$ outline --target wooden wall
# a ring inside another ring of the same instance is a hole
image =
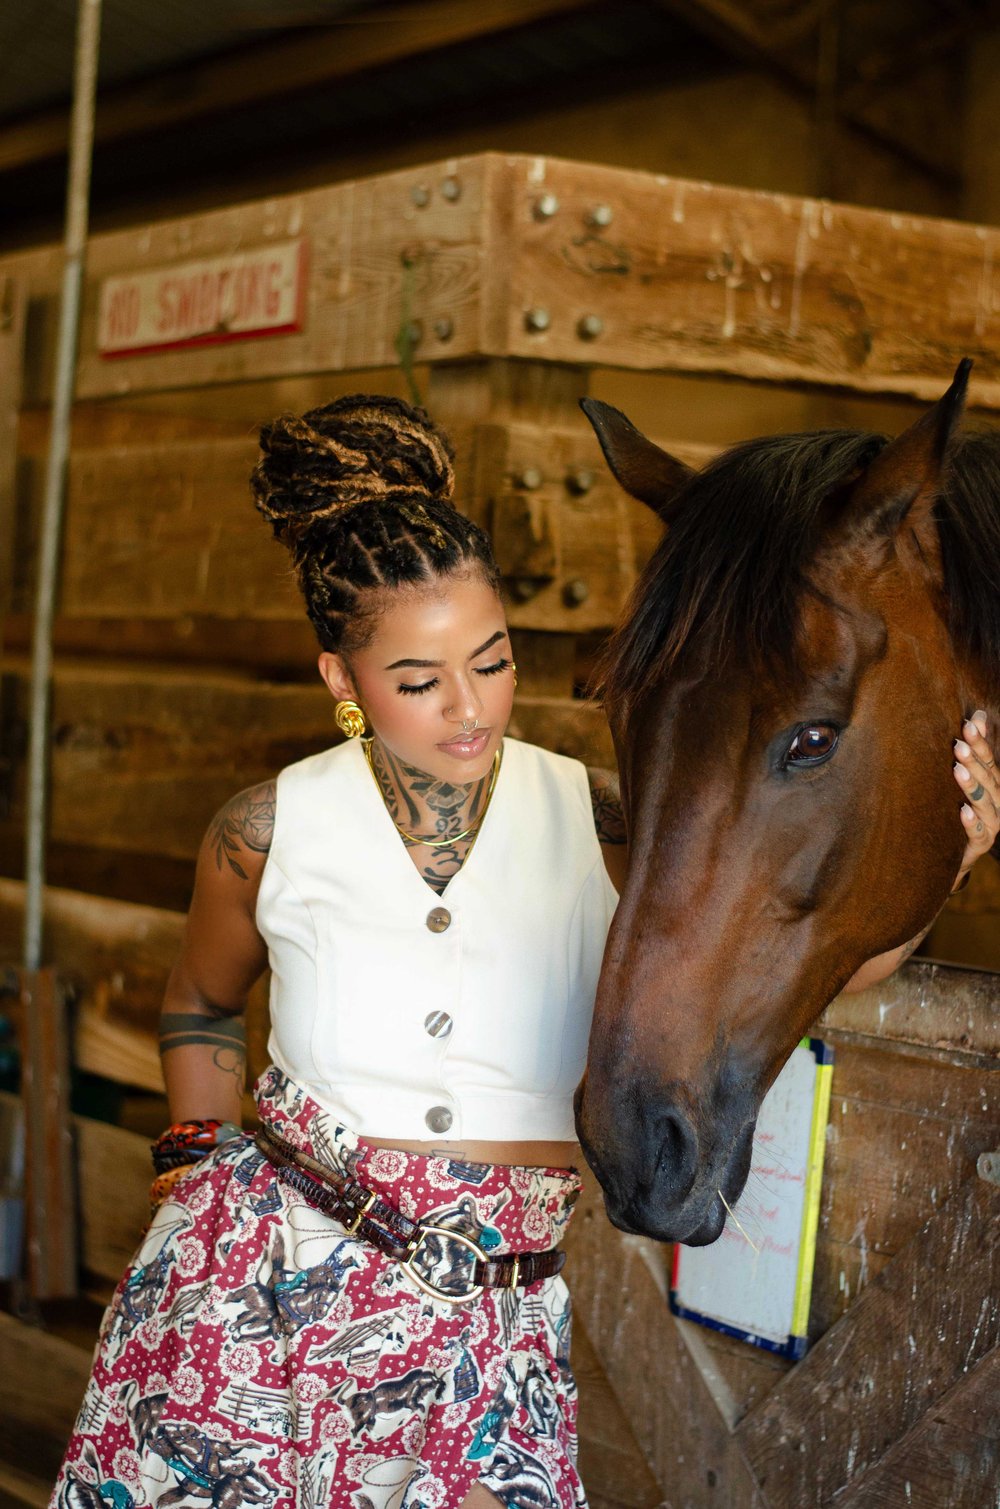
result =
[[[315,652],[280,554],[245,492],[255,426],[273,414],[360,388],[407,393],[393,348],[402,324],[420,326],[414,375],[429,406],[455,435],[461,503],[493,531],[507,584],[521,680],[512,731],[596,762],[611,759],[601,713],[574,693],[657,535],[654,520],[612,486],[577,403],[586,391],[622,404],[642,426],[694,462],[741,435],[827,422],[895,428],[945,385],[958,354],[976,353],[975,402],[1000,405],[1000,290],[994,288],[994,234],[951,225],[558,163],[490,156],[96,239],[90,264],[57,625],[53,696],[51,881],[48,945],[73,985],[76,1064],[138,1090],[159,1090],[152,1026],[190,887],[192,855],[213,810],[236,790],[331,740],[330,703],[311,666]],[[802,1374],[749,1349],[673,1323],[663,1306],[664,1252],[611,1233],[594,1198],[582,1210],[573,1241],[586,1467],[596,1509],[662,1505],[856,1505],[855,1459],[879,1482],[906,1432],[927,1456],[955,1441],[963,1420],[937,1403],[959,1387],[971,1411],[997,1354],[996,1314],[968,1315],[968,1286],[948,1297],[948,1234],[987,1294],[996,1217],[975,1184],[975,1157],[997,1146],[995,978],[914,965],[878,992],[833,1006],[825,1030],[838,1047],[812,1327],[817,1345]],[[312,269],[305,329],[291,336],[107,362],[94,347],[98,286],[102,276],[290,233],[309,235]],[[0,961],[15,956],[20,923],[24,700],[35,527],[54,321],[56,258],[45,249],[0,260],[28,330],[22,388],[0,390],[8,446],[0,451],[0,497],[14,546],[0,580],[11,603],[3,654]],[[145,1154],[130,1132],[79,1124],[87,1285],[99,1297],[118,1271],[140,1216]],[[854,1443],[841,1399],[866,1398],[866,1359],[881,1346],[890,1407]],[[821,1472],[783,1476],[778,1439],[805,1440],[811,1431],[832,1441]],[[76,1384],[81,1360],[47,1344],[31,1364]],[[259,991],[251,1011],[252,1060],[263,1062],[266,1015]],[[109,1210],[99,1181],[110,1164],[133,1191]],[[897,1343],[912,1291],[920,1318],[912,1349]],[[594,203],[610,205],[612,222],[598,237],[586,220]],[[928,1507],[979,1509],[947,1488]],[[544,332],[527,329],[524,314],[541,306],[552,316]],[[31,1475],[13,1430],[7,1468]],[[580,317],[600,313],[598,337],[580,336]],[[0,1324],[0,1355],[12,1356],[18,1337]],[[22,1443],[47,1436],[32,1412]],[[557,212],[538,218],[540,194],[556,198]],[[446,177],[462,184],[458,201],[440,192]]]

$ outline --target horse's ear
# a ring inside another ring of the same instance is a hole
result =
[[[936,533],[933,529],[933,505],[939,494],[947,460],[962,418],[972,360],[964,357],[957,369],[951,385],[941,399],[914,424],[884,447],[851,490],[842,520],[874,536],[892,537],[906,523],[915,533],[922,544],[930,543],[936,555]]]
[[[667,521],[671,504],[676,495],[697,473],[646,438],[619,410],[598,400],[585,398],[580,400],[580,405],[594,429],[612,473],[626,492],[646,504]]]

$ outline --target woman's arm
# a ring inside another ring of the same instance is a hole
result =
[[[205,836],[198,855],[194,889],[180,954],[168,980],[160,1022],[160,1053],[172,1122],[215,1119],[239,1123],[245,1079],[244,1011],[248,992],[267,966],[267,950],[254,921],[257,892],[273,833],[276,784],[272,781],[244,790],[219,811]]]
[[[587,767],[596,832],[601,846],[606,868],[614,886],[619,893],[623,890],[628,864],[627,835],[621,805],[618,774],[609,770]]]
[[[963,729],[964,738],[955,744],[955,777],[966,798],[960,813],[967,840],[965,853],[951,894],[964,887],[975,862],[991,849],[1000,831],[1000,788],[993,753],[985,737],[987,724],[985,712],[977,711]],[[936,916],[923,930],[906,944],[870,960],[860,968],[844,987],[844,993],[853,993],[865,989],[890,975],[915,951],[936,921]]]

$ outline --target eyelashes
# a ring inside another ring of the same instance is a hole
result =
[[[402,683],[398,683],[398,690],[401,694],[417,696],[430,691],[439,685],[439,678],[435,677],[425,683],[417,685]],[[475,673],[481,676],[492,676],[504,672],[512,667],[512,661],[505,657],[488,666],[477,668]]]

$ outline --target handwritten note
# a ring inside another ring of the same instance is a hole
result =
[[[824,1140],[832,1068],[830,1052],[817,1040],[809,1040],[795,1049],[763,1102],[757,1128],[750,1174],[744,1191],[716,1243],[705,1248],[676,1247],[671,1303],[674,1312],[769,1349],[800,1357],[805,1349]]]

